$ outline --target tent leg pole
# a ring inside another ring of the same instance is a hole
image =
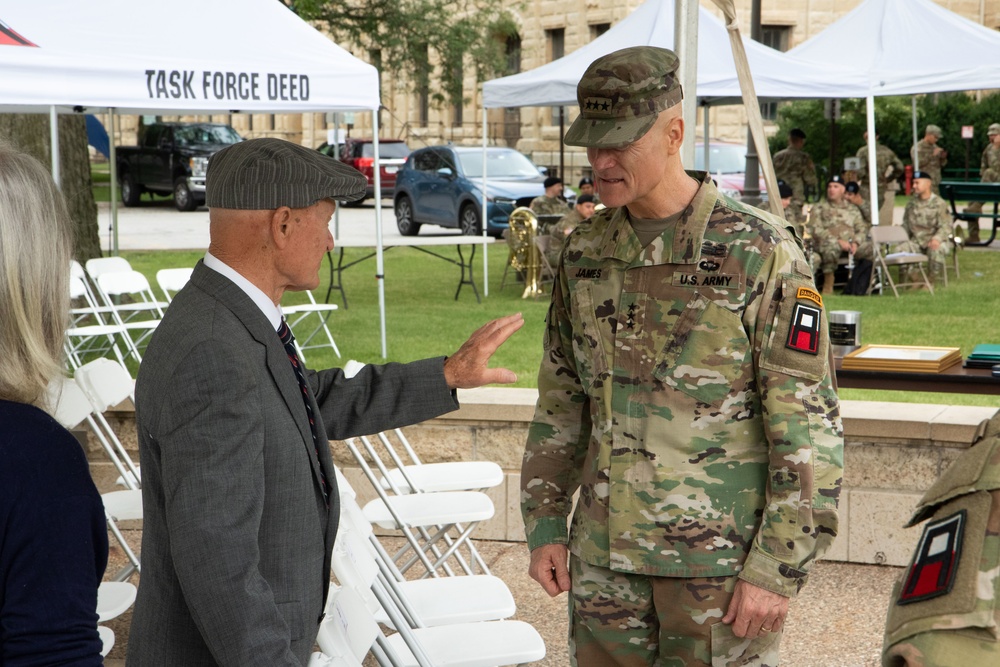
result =
[[[868,138],[867,142],[868,150],[869,195],[871,208],[871,217],[873,226],[879,224],[879,212],[880,208],[877,202],[878,196],[877,182],[876,141],[874,95],[869,95],[866,99],[866,113]]]
[[[61,188],[60,164],[59,151],[59,140],[58,117],[56,108],[54,105],[50,107],[50,145],[52,176],[56,186]]]
[[[380,333],[382,358],[387,359],[385,300],[383,243],[383,237],[381,203],[381,188],[379,142],[378,108],[372,110],[373,143],[374,157],[374,185],[376,229],[376,257],[377,261],[376,278],[378,286],[380,321]]]
[[[111,256],[119,256],[118,218],[117,170],[116,147],[116,127],[117,121],[115,108],[108,108],[110,132],[109,147],[109,166],[111,225]]]
[[[482,231],[484,240],[483,249],[483,290],[484,296],[488,296],[489,292],[488,271],[488,247],[486,241],[488,236],[487,231],[488,222],[487,215],[487,111],[484,105],[482,112],[482,142],[483,160],[482,171],[483,175],[482,190],[482,210],[481,214],[482,224]]]

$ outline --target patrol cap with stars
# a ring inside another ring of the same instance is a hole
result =
[[[671,50],[650,46],[639,46],[622,49],[598,58],[587,68],[576,89],[581,112],[566,133],[564,141],[567,145],[608,148],[620,148],[636,141],[646,134],[655,122],[659,113],[679,103],[683,96],[680,83],[677,78],[678,58]]]
[[[992,123],[989,127],[987,132],[988,136],[992,136],[1000,133],[1000,123]]]
[[[913,171],[912,180],[921,179],[932,179],[931,175],[925,172],[917,170],[919,171]]]
[[[215,153],[210,159],[206,175],[206,203],[208,207],[248,210],[272,210],[284,206],[292,208],[306,208],[321,200],[329,198],[341,201],[353,201],[364,197],[367,181],[365,176],[342,162],[300,145],[276,138],[260,138],[240,142]]]

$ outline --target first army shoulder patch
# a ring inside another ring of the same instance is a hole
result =
[[[913,562],[907,572],[897,602],[898,606],[935,598],[949,593],[954,585],[961,555],[963,531],[967,513],[964,509],[950,516],[926,526],[915,553]]]
[[[815,291],[807,287],[799,287],[796,293],[796,299],[789,328],[789,332],[785,346],[790,349],[814,355],[818,355],[822,317],[822,296]]]

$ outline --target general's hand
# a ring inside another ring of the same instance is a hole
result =
[[[560,544],[551,544],[538,547],[531,551],[530,557],[529,572],[530,577],[537,581],[550,596],[554,597],[570,589],[570,579],[567,566],[568,552],[566,545]]]
[[[447,385],[450,389],[465,388],[472,388],[494,383],[514,383],[518,377],[511,371],[503,368],[488,368],[488,362],[499,346],[503,343],[524,324],[522,314],[518,313],[491,321],[476,330],[462,346],[452,355],[447,358],[444,364],[444,374]]]
[[[731,624],[734,635],[745,638],[778,631],[782,628],[785,617],[788,611],[789,598],[748,583],[740,578],[736,584],[733,596],[726,614],[722,619],[722,623]]]

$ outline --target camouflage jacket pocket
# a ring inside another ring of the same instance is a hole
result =
[[[601,385],[608,375],[608,363],[603,341],[611,335],[603,335],[600,329],[591,283],[578,283],[572,291],[572,347],[581,384],[588,390]]]
[[[653,375],[665,385],[683,392],[703,403],[715,404],[745,386],[744,372],[749,354],[750,344],[738,314],[709,300],[699,293],[695,293],[682,312],[660,354],[653,370]]]

